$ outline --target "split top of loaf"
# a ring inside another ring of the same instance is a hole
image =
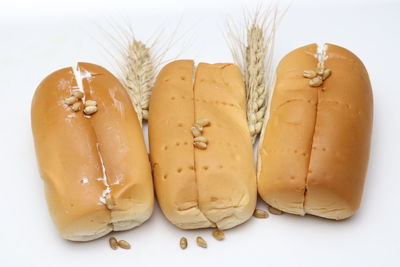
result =
[[[258,190],[262,198],[269,204],[283,211],[300,215],[311,214],[331,219],[343,219],[352,215],[359,206],[368,162],[372,121],[372,92],[368,74],[362,62],[351,52],[341,47],[329,43],[319,49],[315,43],[294,50],[281,60],[276,73],[276,81],[259,147],[258,156]],[[322,60],[326,76],[321,70],[321,80],[314,75]]]
[[[115,76],[102,67],[88,63],[79,63],[78,68],[82,81],[81,96],[84,96],[82,102],[96,101],[97,112],[88,117],[83,111],[75,111],[64,102],[79,88],[77,79],[72,68],[64,68],[51,74],[43,80],[36,90],[32,103],[32,127],[40,172],[45,184],[46,197],[54,221],[62,236],[66,239],[76,241],[88,241],[105,235],[113,230],[126,230],[139,225],[149,218],[152,212],[154,199],[150,166],[140,125],[127,93]]]
[[[149,125],[150,156],[158,201],[163,212],[172,223],[181,228],[190,229],[213,227],[224,229],[233,227],[247,220],[254,210],[256,202],[256,180],[251,141],[246,120],[246,98],[241,74],[237,66],[230,64],[212,64],[200,63],[196,69],[192,60],[179,60],[166,65],[159,74],[150,102]],[[207,119],[211,124],[203,128],[202,135],[208,142],[205,147],[194,146],[194,137],[190,129],[200,119]]]

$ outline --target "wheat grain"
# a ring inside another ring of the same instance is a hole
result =
[[[187,239],[184,237],[183,236],[180,240],[180,245],[181,249],[186,249],[188,245]]]
[[[208,144],[206,143],[208,143],[208,139],[206,137],[202,136],[197,136],[199,137],[194,137],[193,141],[196,142],[200,142]]]
[[[118,242],[118,246],[121,248],[126,249],[130,249],[131,247],[130,243],[124,240],[119,240]]]
[[[321,77],[319,76],[313,78],[309,81],[309,85],[312,87],[317,87],[321,85],[322,85],[323,81]]]
[[[76,97],[78,99],[82,99],[84,97],[84,93],[82,91],[78,90],[73,90],[72,92],[72,96]]]
[[[191,126],[191,132],[193,136],[193,137],[197,137],[201,136],[201,132],[197,127],[193,126],[192,128]]]
[[[207,248],[207,243],[201,236],[197,236],[199,237],[196,237],[196,241],[198,246],[203,248]]]
[[[284,213],[282,211],[275,208],[271,206],[269,206],[268,209],[270,213],[276,215],[280,215]]]
[[[317,75],[317,73],[315,71],[311,70],[305,70],[303,73],[303,77],[307,78],[311,78],[309,79],[316,77]]]
[[[91,115],[95,113],[96,111],[97,113],[97,107],[95,106],[88,106],[84,108],[83,112],[87,115]]]
[[[80,111],[82,104],[81,102],[75,102],[74,104],[73,102],[71,109],[76,112],[79,111]]]
[[[110,237],[109,240],[109,244],[112,249],[115,250],[118,248],[118,242],[116,238],[114,237]]]
[[[257,218],[268,218],[269,214],[265,211],[260,209],[255,209],[253,213],[253,216]]]
[[[76,97],[72,96],[70,97],[68,97],[64,99],[64,103],[68,105],[71,105],[78,101],[78,99]]]
[[[199,149],[204,150],[207,148],[207,143],[199,142],[195,142],[193,143],[194,147],[195,147]]]
[[[332,71],[329,69],[325,69],[322,76],[323,80],[325,80],[331,75]]]
[[[221,231],[217,229],[214,229],[212,232],[213,237],[217,240],[220,241],[222,241],[225,237],[225,236],[224,232]]]

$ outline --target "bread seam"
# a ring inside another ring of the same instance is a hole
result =
[[[198,184],[197,176],[197,172],[196,155],[196,148],[194,148],[193,153],[194,172],[195,184],[197,195],[197,199],[196,201],[198,210],[204,217],[212,226],[215,226],[215,223],[210,220],[205,213],[201,210],[199,200],[200,199],[199,194],[200,194]],[[193,123],[195,123],[196,119],[196,92],[195,87],[197,76],[197,66],[193,65],[192,83],[193,99],[192,98],[193,104],[193,116],[194,120]]]
[[[103,177],[103,183],[105,187],[102,194],[99,198],[100,202],[106,207],[110,214],[110,218],[112,218],[112,211],[107,204],[106,199],[107,195],[109,195],[112,200],[111,192],[111,188],[109,185],[105,167],[101,150],[100,144],[98,139],[97,134],[93,125],[93,121],[89,120],[92,129],[96,140],[96,146],[100,161],[102,166]],[[85,85],[87,86],[89,91],[91,91],[91,87],[89,82],[86,80],[89,78],[83,77],[82,82],[83,90],[85,90]],[[110,221],[109,225],[111,226],[113,232],[114,230],[114,223]],[[79,74],[81,71],[79,68],[79,63],[77,67]]]
[[[304,215],[307,214],[305,206],[306,204],[307,193],[308,179],[310,173],[309,171],[313,149],[314,140],[316,131],[316,127],[318,118],[318,113],[320,94],[321,93],[319,89],[321,87],[316,87],[315,89],[317,92],[317,97],[316,101],[315,114],[314,125],[313,130],[309,155],[309,161],[307,167],[307,173],[305,179],[304,191],[303,204],[303,209]],[[321,63],[323,66],[325,59],[320,54],[323,49],[324,45],[325,46],[327,51],[327,47],[326,43],[321,45],[317,45],[317,51],[315,55],[317,59],[317,63]]]
[[[305,206],[307,194],[307,187],[309,172],[309,168],[311,163],[312,149],[314,141],[318,116],[319,96],[320,92],[319,92],[318,88],[314,89],[317,90],[317,97],[315,111],[315,115],[314,122],[313,131],[311,139],[311,142],[309,150],[309,160],[307,166],[307,173],[305,179],[304,189],[303,206],[303,210],[304,216],[306,213]]]
[[[143,223],[145,221],[141,222],[136,220],[137,217],[133,218],[127,220],[113,221],[113,210],[112,208],[113,198],[111,193],[112,189],[108,180],[106,169],[104,163],[100,145],[96,131],[92,120],[89,120],[92,129],[95,137],[97,150],[100,160],[102,167],[103,177],[103,183],[105,187],[102,194],[99,198],[100,202],[104,205],[109,212],[110,217],[110,221],[108,225],[111,227],[111,231],[121,231],[128,230]],[[81,85],[84,92],[86,86],[90,93],[92,90],[91,85],[87,80],[93,76],[100,75],[102,74],[98,73],[92,73],[85,71],[84,75],[79,77],[82,81]],[[111,197],[111,208],[107,202],[107,196]],[[79,62],[77,68],[77,73],[80,73],[82,75],[82,71],[79,67]]]
[[[107,210],[109,210],[110,212],[110,217],[111,215],[111,211],[109,208],[106,204],[106,197],[107,195],[111,195],[111,189],[108,182],[105,168],[103,159],[102,154],[100,150],[100,144],[98,140],[97,133],[94,128],[92,120],[89,120],[92,129],[94,134],[96,143],[96,147],[98,154],[102,167],[103,177],[102,177],[105,188],[102,194],[99,198],[100,202],[101,203],[106,206]],[[79,63],[78,63],[74,72],[75,79],[82,92],[85,92],[85,86],[89,87],[89,91],[91,91],[90,84],[88,81],[88,78],[92,77],[92,73],[85,71],[86,72],[83,76],[82,74],[83,70],[80,69]],[[80,81],[79,83],[78,81],[78,77]],[[112,223],[111,224],[113,227]]]

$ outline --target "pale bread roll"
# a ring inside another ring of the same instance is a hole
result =
[[[72,68],[65,68],[53,73],[43,80],[37,89],[32,102],[32,127],[40,172],[45,184],[45,189],[50,211],[57,228],[65,239],[76,241],[88,241],[103,236],[113,230],[126,230],[139,225],[149,218],[152,212],[154,199],[150,166],[140,125],[127,93],[117,79],[102,67],[88,63],[79,63],[78,68],[85,77],[83,81],[85,100],[93,100],[97,102],[98,111],[89,117],[82,112],[75,112],[63,101],[78,87]]]
[[[150,101],[149,128],[150,153],[157,196],[161,208],[167,218],[178,227],[186,229],[213,227],[228,229],[246,221],[253,213],[256,202],[256,183],[251,141],[246,120],[245,93],[239,68],[232,64],[209,64],[201,63],[195,71],[193,60],[179,60],[166,65],[159,75]],[[204,127],[203,136],[209,140],[207,149],[203,150],[193,147],[192,125],[199,119],[208,118],[212,125]]]
[[[260,141],[258,156],[258,190],[262,198],[270,205],[283,211],[300,215],[311,214],[326,218],[339,220],[352,216],[360,204],[368,162],[372,124],[372,113],[373,109],[372,92],[368,74],[362,62],[347,49],[327,43],[325,67],[333,71],[331,76],[326,79],[321,87],[309,87],[309,79],[303,78],[303,71],[316,69],[318,61],[315,57],[318,45],[314,44],[296,49],[283,58],[278,66],[275,85],[269,112]]]

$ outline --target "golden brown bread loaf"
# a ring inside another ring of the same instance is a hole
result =
[[[303,70],[316,70],[318,62],[316,58],[317,44],[312,44],[294,50],[282,59],[277,70],[276,81],[265,128],[261,137],[258,155],[258,191],[262,198],[270,205],[283,211],[300,215],[311,214],[322,217],[339,220],[351,216],[359,206],[361,198],[368,161],[372,123],[372,111],[373,107],[372,92],[367,71],[361,61],[349,51],[341,47],[330,44],[325,45],[327,58],[324,62],[325,68],[331,70],[332,74],[320,86],[314,87],[309,85],[309,79],[303,77]]]
[[[157,197],[161,208],[167,218],[178,227],[188,229],[215,227],[222,229],[230,228],[244,222],[251,216],[256,204],[256,180],[251,141],[246,121],[245,91],[239,69],[234,64],[210,64],[200,63],[196,70],[192,60],[179,60],[166,65],[159,75],[150,101],[149,128],[150,154]],[[204,128],[203,135],[209,140],[206,150],[193,147],[192,125],[199,119],[205,118],[211,120],[211,125]]]
[[[98,111],[91,116],[87,116],[82,112],[73,112],[70,106],[66,105],[64,99],[70,96],[72,91],[78,88],[76,79],[72,68],[64,68],[53,73],[43,80],[37,89],[32,102],[32,127],[41,176],[45,183],[45,189],[50,211],[55,223],[61,234],[66,239],[76,241],[88,241],[102,236],[112,231],[126,230],[139,225],[149,218],[152,212],[154,199],[150,166],[140,125],[127,93],[116,78],[102,67],[88,63],[79,63],[78,67],[83,77],[83,87],[85,100],[96,100]]]

